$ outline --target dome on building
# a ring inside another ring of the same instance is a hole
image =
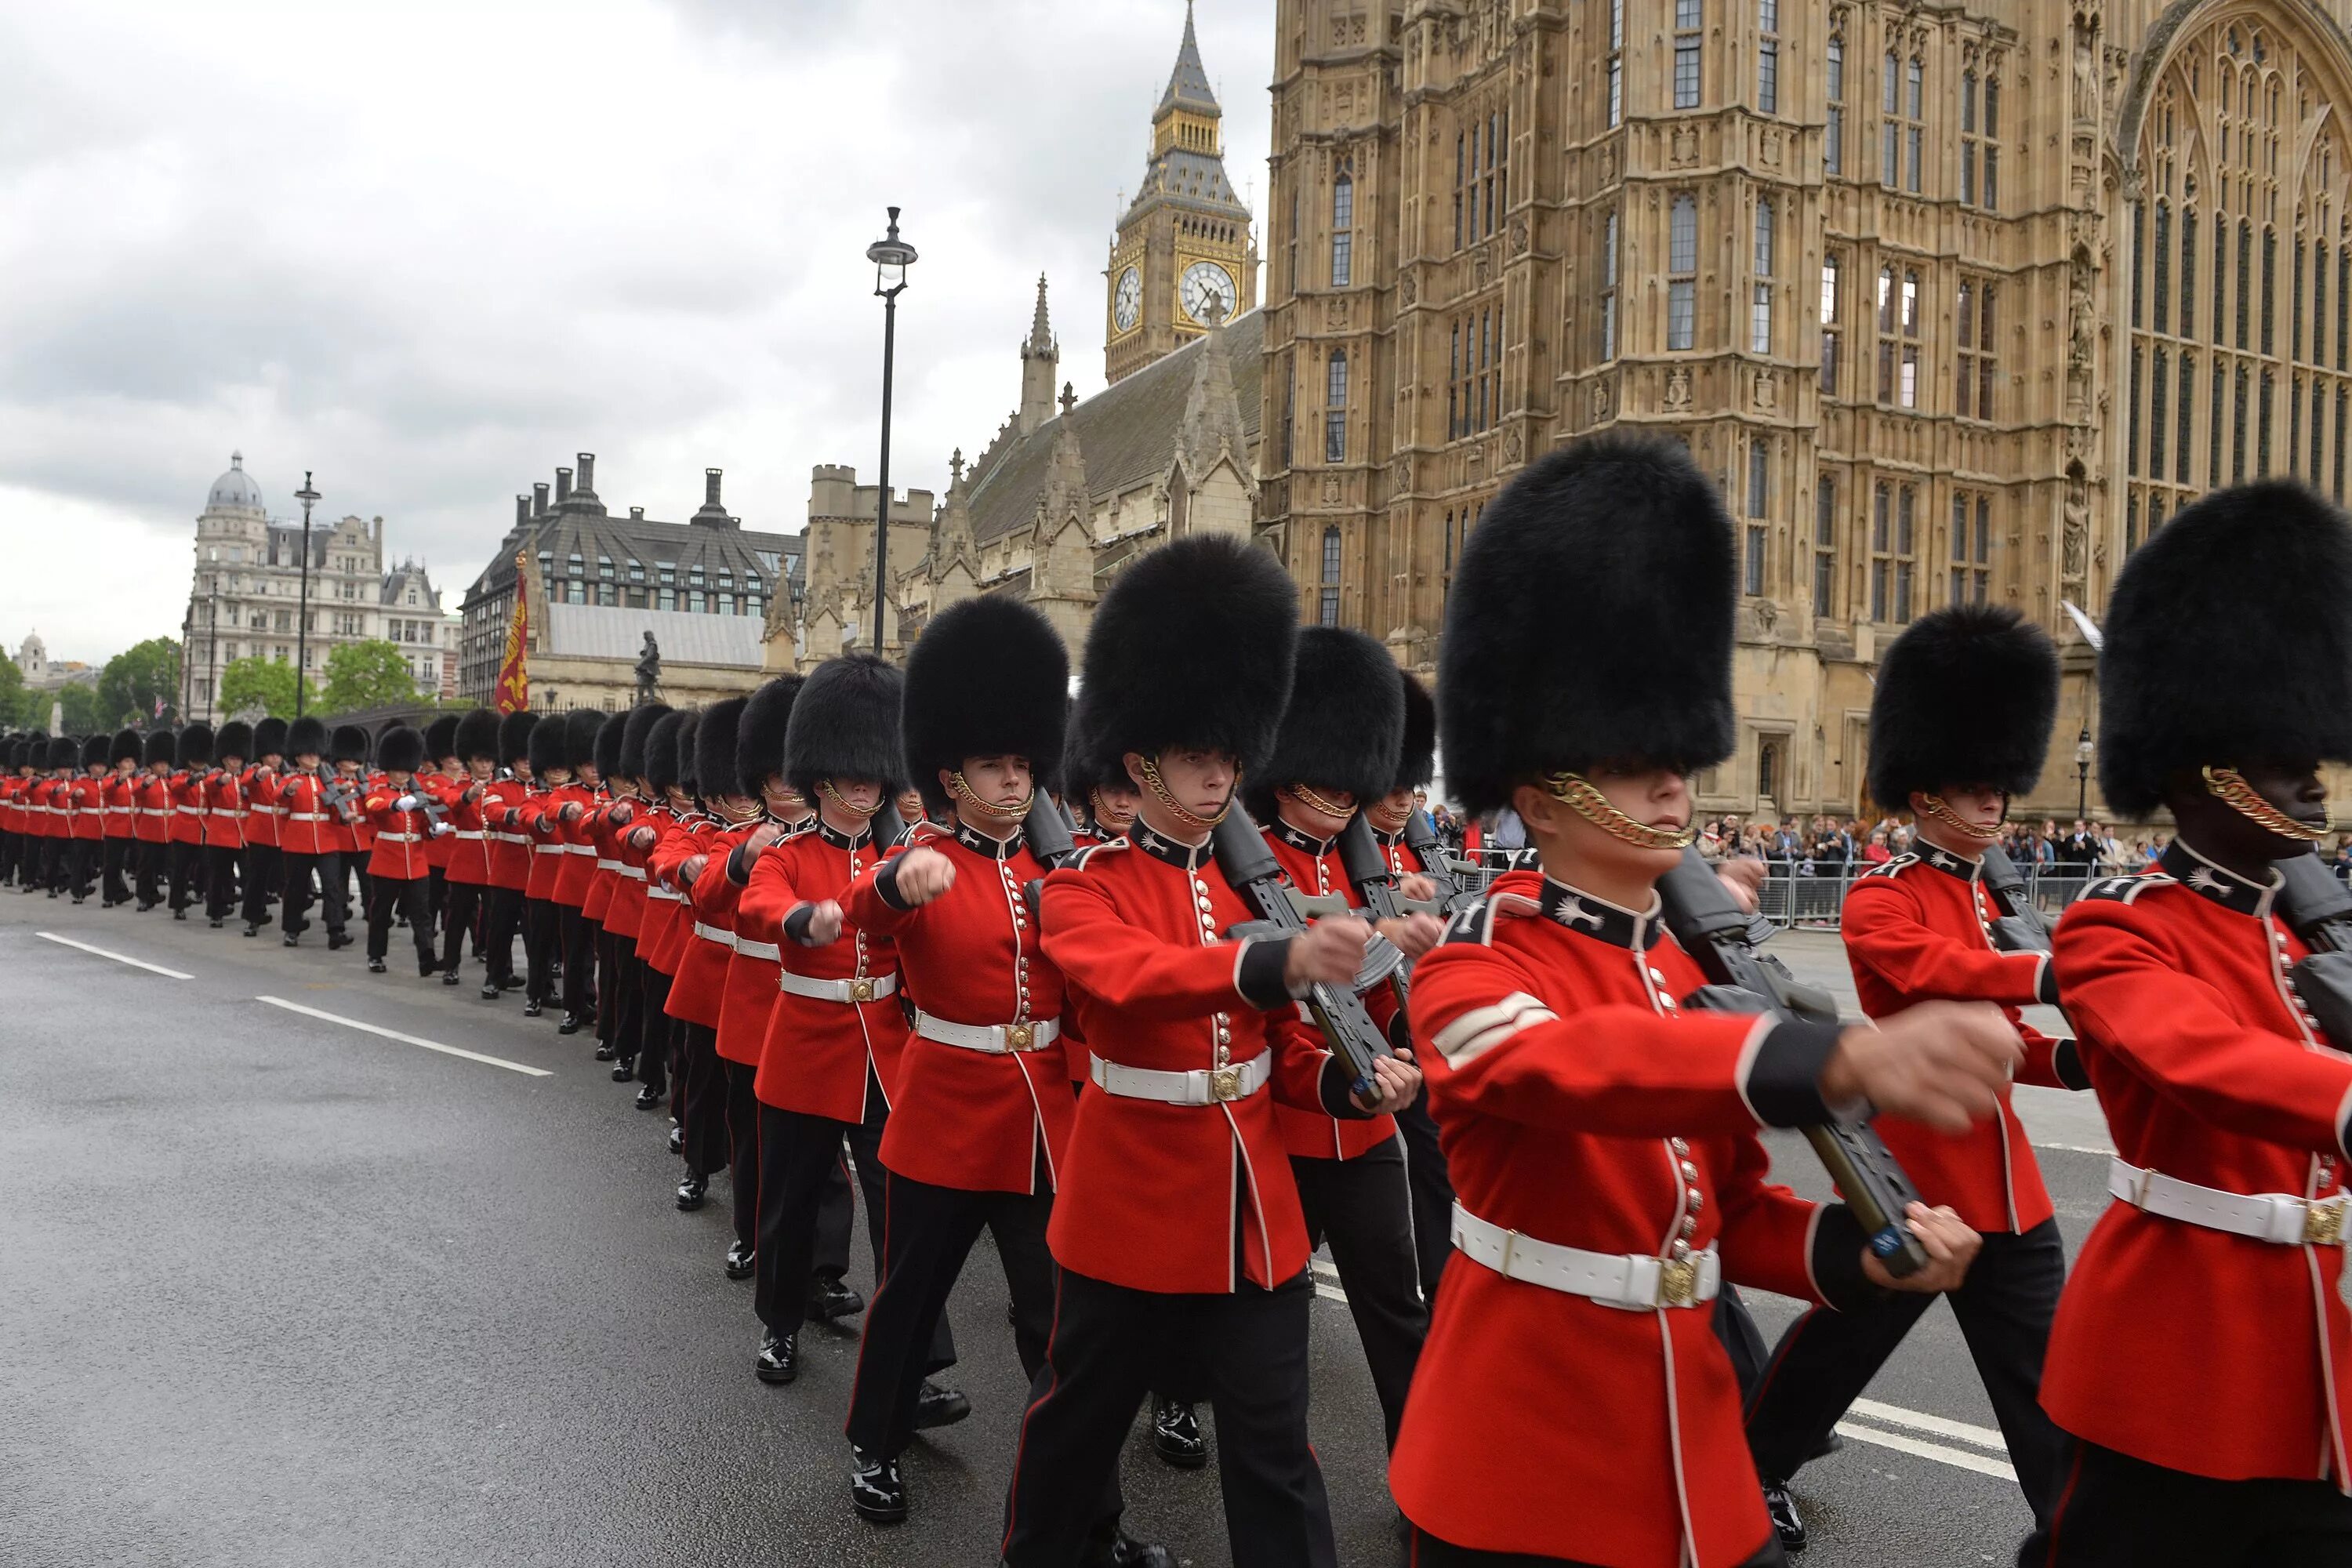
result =
[[[230,468],[214,481],[209,493],[207,509],[236,508],[266,510],[263,493],[256,481],[242,469],[242,452],[233,452]]]

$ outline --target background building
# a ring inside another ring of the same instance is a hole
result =
[[[35,628],[23,639],[15,657],[26,689],[37,691],[56,691],[69,684],[95,685],[101,671],[81,660],[53,660],[48,658],[45,642]]]
[[[261,486],[242,468],[242,453],[233,453],[231,468],[214,481],[199,518],[191,598],[182,626],[187,715],[207,722],[228,716],[214,710],[220,671],[241,657],[291,663],[299,645],[306,676],[321,681],[331,650],[342,645],[378,638],[398,644],[421,693],[436,694],[450,680],[457,649],[455,634],[424,564],[409,559],[387,568],[383,518],[314,519],[310,528],[307,632],[298,638],[303,575],[301,520],[270,517]]]
[[[802,537],[744,530],[720,503],[721,469],[706,469],[704,502],[683,525],[649,519],[636,507],[623,519],[611,516],[594,490],[594,455],[581,453],[578,469],[557,468],[552,497],[544,482],[517,499],[513,523],[464,597],[457,692],[466,699],[488,702],[494,693],[515,594],[528,595],[531,707],[552,711],[582,706],[618,710],[632,704],[646,634],[652,633],[660,649],[662,699],[683,707],[751,689],[763,679],[763,643],[772,617],[791,626],[801,582]]]

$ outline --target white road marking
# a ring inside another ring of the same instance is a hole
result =
[[[2014,1483],[2016,1477],[2012,1467],[2005,1459],[1996,1459],[1970,1451],[1923,1440],[1849,1421],[1837,1422],[1835,1430],[1845,1436]]]
[[[2006,1454],[2006,1440],[2000,1431],[1857,1397],[1850,1407],[1853,1412],[1890,1425],[1910,1427],[1918,1431]]]
[[[264,995],[256,1000],[282,1009],[446,1055],[534,1077],[552,1076],[551,1071],[467,1050],[326,1012],[280,998]]]
[[[51,932],[43,931],[34,933],[45,940],[177,980],[190,980],[192,975]]]

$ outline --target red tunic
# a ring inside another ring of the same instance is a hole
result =
[[[324,783],[316,773],[295,772],[285,775],[278,791],[278,802],[281,809],[280,847],[288,854],[317,855],[331,852],[335,845],[323,802]]]
[[[613,891],[604,920],[604,929],[631,942],[632,951],[643,929],[647,904],[645,866],[646,853],[628,842],[635,827],[641,825],[647,813],[643,802],[630,801],[614,804],[627,806],[631,815],[626,825],[605,824],[613,847]]]
[[[667,880],[667,874],[684,856],[676,854],[665,864],[657,859],[679,826],[679,818],[666,805],[657,805],[640,815],[637,825],[654,827],[658,836],[652,847],[643,852],[646,909],[637,933],[636,951],[657,972],[675,978],[677,959],[680,947],[681,918],[686,910],[686,896]]]
[[[1337,1159],[1352,1158],[1395,1138],[1394,1117],[1386,1114],[1368,1120],[1342,1120],[1319,1111],[1276,1106],[1276,1121],[1286,1151],[1295,1156]],[[1354,904],[1353,889],[1338,858],[1335,840],[1318,839],[1280,820],[1264,830],[1267,842],[1292,884],[1311,897],[1337,895]],[[1375,1023],[1385,1029],[1396,1012],[1393,991],[1384,982],[1362,998]]]
[[[592,809],[583,817],[582,827],[587,843],[591,846],[590,872],[583,905],[583,916],[603,925],[616,887],[621,865],[615,837],[619,830],[608,820],[614,802],[600,797],[592,802]]]
[[[170,781],[173,815],[171,824],[171,838],[173,843],[200,844],[204,843],[208,800],[205,780],[201,773],[183,771],[173,774]]]
[[[427,877],[430,868],[425,849],[430,830],[428,818],[422,809],[399,810],[394,804],[403,797],[420,796],[420,785],[396,786],[386,781],[371,788],[359,805],[375,833],[366,869],[371,877],[404,881]]]
[[[478,794],[471,801],[465,798],[467,792],[475,787],[474,781],[467,778],[444,781],[440,786],[440,797],[446,807],[446,824],[453,830],[447,837],[452,847],[446,863],[445,879],[450,884],[481,887],[491,885],[489,833],[485,825],[486,796]]]
[[[2120,1158],[2144,1169],[2226,1192],[2322,1197],[2343,1191],[2343,1127],[2352,1098],[2352,1059],[2324,1043],[2304,1018],[2287,973],[2307,950],[2271,910],[2272,892],[2203,861],[2177,839],[2156,873],[2097,884],[2062,918],[2054,944],[2061,987]],[[2352,1417],[2352,1330],[2339,1289],[2344,1247],[2271,1244],[2151,1214],[2115,1200],[2086,1238],[2057,1310],[2042,1387],[2043,1407],[2069,1433],[2152,1463],[2214,1479],[2327,1479],[2347,1486],[2346,1429]]]
[[[520,812],[526,803],[530,787],[519,780],[505,778],[488,784],[481,811],[488,828],[488,882],[492,887],[522,892],[527,887],[530,871],[532,837],[519,820],[509,820],[508,812]]]
[[[864,1003],[779,992],[764,1035],[754,1088],[758,1100],[775,1108],[855,1123],[865,1118],[869,1072],[878,1083],[887,1106],[897,1079],[908,1026],[897,994],[879,994]],[[782,967],[795,975],[821,981],[897,978],[897,951],[891,940],[845,926],[842,937],[824,946],[805,946],[786,929],[804,930],[808,905],[844,898],[856,878],[877,861],[871,832],[846,837],[821,822],[813,829],[768,847],[751,867],[735,911],[738,939],[778,945]]]
[[[696,884],[696,908],[723,914],[735,934],[725,982],[717,1032],[717,1050],[724,1060],[756,1068],[760,1063],[768,1021],[777,998],[781,953],[773,942],[756,939],[743,931],[739,917],[742,887],[729,875],[724,861],[714,861],[719,873]]]
[[[0,832],[21,834],[25,832],[25,814],[23,805],[24,784],[20,777],[14,775],[0,776]]]
[[[733,828],[709,816],[698,816],[680,825],[662,847],[672,851],[663,868],[667,882],[686,894],[677,922],[676,977],[664,1009],[671,1016],[716,1030],[719,1022],[726,978],[734,950],[733,898],[719,894],[714,885],[726,882],[723,858],[749,834],[749,828]],[[689,887],[681,877],[682,862],[697,855],[708,858],[700,877]]]
[[[245,831],[247,844],[275,847],[279,843],[279,823],[281,813],[277,804],[278,774],[268,768],[257,765],[247,770],[243,782],[243,793],[247,806]]]
[[[134,810],[132,827],[134,839],[143,843],[163,843],[169,841],[173,812],[171,790],[165,779],[152,773],[137,775],[132,789]]]
[[[136,812],[134,795],[134,779],[130,775],[114,773],[102,781],[101,795],[104,837],[110,839],[129,839],[134,837]]]
[[[951,1023],[978,1026],[1030,1025],[1060,1018],[1065,1010],[1061,973],[1043,953],[1024,889],[1046,873],[1019,834],[1001,844],[968,827],[956,832],[929,824],[914,830],[913,841],[944,855],[956,869],[952,886],[927,905],[909,909],[895,898],[896,857],[859,878],[843,905],[858,929],[892,938],[898,950],[902,976],[923,1013]],[[919,1028],[908,1039],[891,1093],[892,1114],[881,1145],[882,1163],[894,1173],[934,1185],[976,1191],[1034,1193],[1041,1142],[1045,1152],[1048,1191],[1056,1180],[1076,1111],[1060,1038],[1033,1049],[989,1053],[929,1038]]]
[[[1048,1237],[1057,1262],[1089,1277],[1156,1293],[1222,1293],[1237,1288],[1236,1259],[1247,1279],[1268,1289],[1305,1269],[1309,1255],[1303,1215],[1275,1120],[1275,1098],[1303,1108],[1322,1105],[1330,1056],[1304,1024],[1281,982],[1286,941],[1255,939],[1232,943],[1222,933],[1253,915],[1218,870],[1208,847],[1178,846],[1139,826],[1129,837],[1093,848],[1046,879],[1042,895],[1045,952],[1065,975],[1084,1038],[1096,1059],[1144,1070],[1185,1071],[1241,1068],[1271,1052],[1267,1089],[1205,1105],[1178,1105],[1089,1089],[1080,1097]]]
[[[1649,915],[1622,910],[1526,871],[1506,875],[1415,967],[1413,1039],[1461,1206],[1483,1220],[1539,1240],[1617,1256],[1719,1249],[1725,1279],[1820,1301],[1814,1260],[1840,1295],[1860,1281],[1861,1231],[1849,1218],[1816,1227],[1822,1209],[1764,1180],[1769,1161],[1756,1133],[1761,1118],[1807,1100],[1822,1117],[1811,1084],[1837,1031],[1738,1016],[1680,1014],[1675,1000],[1700,987],[1701,973]],[[1391,1463],[1390,1485],[1401,1510],[1424,1531],[1469,1548],[1641,1568],[1724,1568],[1747,1561],[1772,1538],[1744,1434],[1738,1384],[1705,1308],[1628,1310],[1509,1278],[1465,1256],[1448,1267]]]
[[[550,897],[560,905],[574,909],[583,908],[595,878],[595,861],[598,853],[591,834],[589,817],[596,804],[594,795],[583,786],[571,783],[552,790],[546,808],[553,839],[563,852],[556,860],[556,879]],[[567,805],[580,808],[580,817],[567,825],[561,820],[561,814]]]
[[[2049,954],[2000,952],[1988,930],[1995,912],[1979,879],[1980,866],[1924,841],[1916,853],[1897,858],[1856,880],[1847,896],[1841,924],[1859,997],[1864,1013],[1878,1019],[1927,999],[1997,1002],[2027,1047],[2019,1079],[2045,1088],[2089,1088],[2072,1043],[2055,1039],[2022,1023],[2019,1006],[2043,1000]],[[1981,1232],[2022,1232],[2048,1219],[2053,1211],[2030,1142],[2004,1086],[1999,1118],[1956,1136],[1895,1117],[1881,1116],[1873,1122],[1928,1204],[1951,1205],[1968,1225]]]
[[[530,842],[530,859],[524,891],[527,899],[551,900],[554,895],[566,850],[553,813],[559,804],[552,790],[530,785],[521,809],[520,827]]]
[[[71,824],[71,836],[78,839],[95,841],[104,837],[103,804],[104,800],[104,781],[86,774],[74,780],[71,788],[74,815]]]
[[[205,842],[210,847],[239,848],[245,846],[244,802],[238,776],[224,770],[214,774],[205,784]]]

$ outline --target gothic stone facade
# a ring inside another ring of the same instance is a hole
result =
[[[2343,497],[2352,278],[2340,103],[2352,107],[2345,0],[1987,0],[1948,6],[1858,0],[1277,0],[1265,345],[1269,436],[1260,456],[1260,528],[1298,578],[1310,615],[1370,629],[1410,668],[1433,669],[1453,562],[1487,500],[1532,453],[1618,423],[1672,430],[1717,478],[1740,532],[1739,753],[1701,783],[1706,810],[1801,812],[1861,806],[1871,673],[1878,651],[1909,619],[1958,597],[2012,604],[2059,638],[2069,671],[2052,764],[2029,811],[2074,814],[2076,733],[2097,726],[2090,651],[2062,605],[2099,613],[2126,553],[2203,488],[2263,473],[2293,473]]]

